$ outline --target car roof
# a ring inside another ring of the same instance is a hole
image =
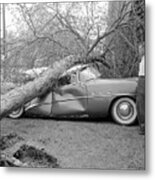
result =
[[[70,74],[77,71],[89,66],[88,64],[77,64],[79,65],[75,65],[70,68],[64,72],[61,76],[61,77],[67,74]]]
[[[71,73],[75,71],[80,70],[84,68],[90,66],[87,64],[79,64],[77,65],[76,65],[70,68],[65,72],[70,73]]]

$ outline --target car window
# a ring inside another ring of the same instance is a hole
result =
[[[71,76],[67,74],[68,75],[66,75],[62,77],[58,80],[58,86],[62,86],[67,85],[71,83]]]
[[[71,84],[76,83],[77,83],[77,76],[76,72],[72,72],[71,74],[67,74],[61,77],[58,82],[58,86],[62,86]]]
[[[95,68],[91,67],[87,67],[83,69],[79,72],[79,79],[80,81],[85,82],[91,80],[96,79],[101,76],[100,75],[100,74]]]
[[[73,83],[77,83],[77,73],[75,72],[74,71],[71,75],[71,81],[72,85]]]

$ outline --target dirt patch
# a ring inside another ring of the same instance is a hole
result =
[[[57,161],[57,158],[54,157],[45,152],[44,149],[40,149],[42,150],[36,148],[32,146],[29,146],[25,144],[21,146],[19,150],[15,152],[14,157],[22,162],[22,163],[27,164],[28,167],[49,167],[56,168],[60,167]]]
[[[10,134],[2,136],[1,138],[0,136],[0,150],[2,151],[6,149],[7,148],[11,147],[18,142],[24,140],[23,138],[19,136],[15,133],[10,133]]]

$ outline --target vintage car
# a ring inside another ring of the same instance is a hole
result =
[[[137,82],[138,78],[111,79],[106,79],[100,78],[101,74],[99,72],[95,67],[88,65],[76,65],[68,70],[60,76],[58,81],[53,90],[49,90],[49,92],[41,96],[34,99],[17,110],[12,112],[9,116],[12,118],[17,118],[21,116],[24,112],[31,115],[49,117],[91,117],[104,117],[110,114],[113,120],[118,123],[124,125],[128,125],[133,124],[136,120],[137,114],[135,101]]]

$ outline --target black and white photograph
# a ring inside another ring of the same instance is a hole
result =
[[[107,170],[127,170],[146,171],[146,136],[145,95],[146,56],[145,51],[145,0],[108,1],[104,1],[94,1],[32,2],[20,2],[0,3],[0,12],[1,16],[0,27],[0,50],[1,55],[0,62],[0,99],[1,103],[0,108],[0,167],[33,168],[80,169]]]

